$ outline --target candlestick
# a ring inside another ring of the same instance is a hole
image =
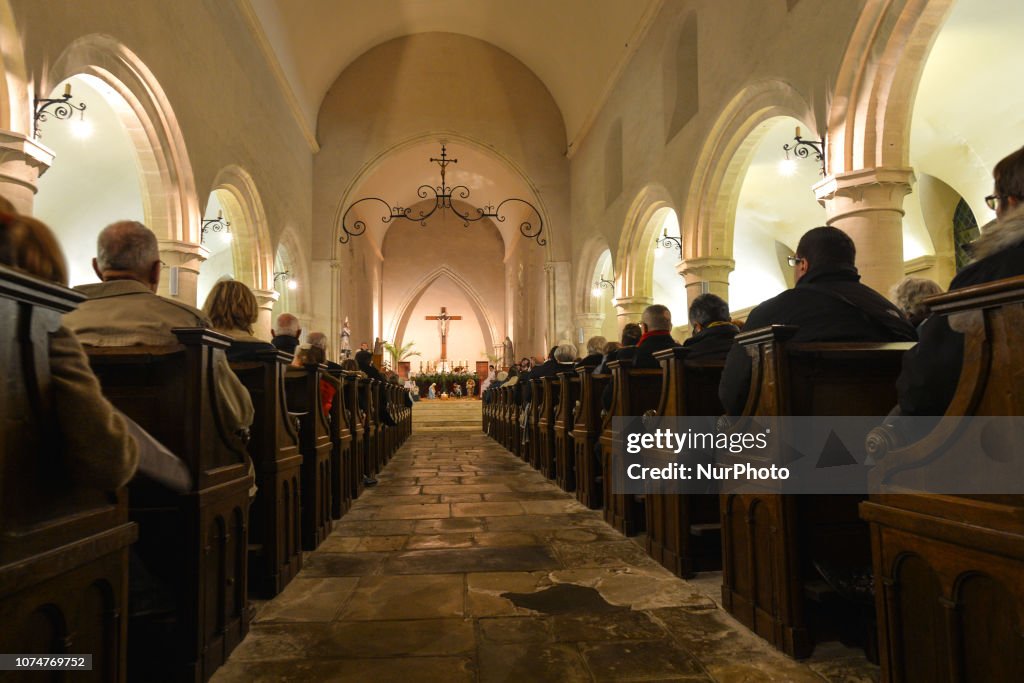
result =
[[[72,87],[70,83],[66,83],[65,87],[64,96],[66,97],[70,97],[72,89]]]
[[[800,126],[797,126],[795,132],[797,138],[800,138],[801,136],[801,130]]]

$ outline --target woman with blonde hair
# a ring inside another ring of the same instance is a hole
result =
[[[242,283],[232,279],[224,279],[216,283],[208,295],[202,309],[204,314],[209,320],[213,329],[232,338],[232,346],[225,352],[229,361],[240,361],[252,357],[255,352],[276,350],[273,345],[254,336],[253,326],[257,321],[259,313],[258,302],[248,287]]]
[[[73,478],[85,484],[104,490],[115,490],[126,484],[135,473],[139,462],[139,448],[125,420],[102,395],[99,383],[92,371],[81,345],[70,331],[62,326],[49,337],[49,355],[51,375],[51,396],[54,416],[64,447],[64,463]],[[35,219],[4,210],[0,214],[0,264],[15,269],[44,280],[66,286],[68,282],[66,262],[55,237],[46,225]],[[7,201],[2,200],[0,209],[13,209]]]

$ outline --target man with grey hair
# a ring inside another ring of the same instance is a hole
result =
[[[660,364],[653,354],[658,351],[681,346],[671,337],[672,322],[671,311],[665,305],[656,304],[646,307],[642,314],[640,325],[642,334],[635,347],[624,347],[618,351],[618,360],[632,360],[632,367],[637,368],[659,369]],[[602,395],[602,403],[605,409],[610,409],[614,390],[613,384],[609,382]]]
[[[577,349],[572,343],[562,342],[556,346],[552,348],[546,361],[534,367],[527,376],[525,383],[519,382],[523,386],[521,398],[523,404],[530,402],[531,398],[531,386],[528,380],[539,379],[549,376],[553,376],[565,372],[573,372],[573,365],[577,355]]]
[[[171,330],[180,327],[209,327],[208,321],[199,310],[187,304],[157,295],[162,265],[156,236],[144,225],[136,221],[119,221],[104,228],[97,238],[97,257],[93,259],[93,269],[102,282],[78,286],[74,288],[88,297],[78,308],[64,316],[64,323],[84,346],[117,347],[142,345],[161,346],[175,345],[179,342]],[[248,429],[253,419],[253,406],[248,392],[230,368],[222,353],[214,368],[215,383],[233,432]]]
[[[710,292],[695,297],[688,310],[692,336],[684,341],[683,346],[688,349],[687,360],[724,360],[730,351],[735,337],[739,330],[731,321],[728,303],[720,297]]]
[[[283,313],[277,318],[275,327],[272,330],[272,344],[281,351],[294,355],[299,344],[299,339],[302,332],[298,318],[290,313]]]

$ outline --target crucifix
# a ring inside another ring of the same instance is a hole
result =
[[[453,316],[448,314],[446,307],[441,307],[440,314],[435,316],[426,316],[425,320],[437,320],[441,339],[441,361],[447,361],[447,355],[446,344],[450,321],[455,320],[461,320],[462,316]]]

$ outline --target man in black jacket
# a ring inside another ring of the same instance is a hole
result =
[[[661,367],[658,361],[653,354],[659,351],[680,346],[671,335],[672,324],[671,312],[666,306],[655,304],[646,308],[642,315],[640,324],[642,335],[635,346],[621,348],[617,355],[617,360],[633,360],[633,368],[642,368],[657,369]],[[613,384],[609,383],[605,388],[602,395],[602,404],[606,410],[611,408],[613,393]]]
[[[1024,274],[1024,147],[998,162],[993,171],[995,191],[985,200],[996,212],[996,220],[983,228],[982,236],[972,244],[973,261],[959,272],[950,285],[950,291]],[[902,372],[897,384],[900,413],[904,415],[939,416],[944,414],[954,395],[963,362],[964,335],[952,329],[946,316],[931,316],[922,323],[919,329],[920,343],[904,355]]]
[[[839,229],[825,226],[812,229],[802,237],[790,262],[796,269],[796,286],[756,306],[748,316],[745,329],[752,330],[774,324],[798,325],[799,330],[793,338],[795,342],[822,341],[896,342],[917,340],[915,330],[895,306],[875,291],[859,282],[860,277],[855,265],[856,250],[853,241]],[[734,344],[729,353],[719,389],[719,396],[728,414],[741,415],[749,391],[751,378],[751,359],[740,345]]]
[[[708,293],[700,295],[694,299],[688,310],[690,323],[693,331],[692,336],[683,342],[683,346],[688,349],[687,360],[724,360],[731,348],[735,337],[739,330],[731,321],[728,303],[716,295]]]
[[[532,391],[530,380],[539,379],[550,376],[554,376],[559,373],[573,371],[573,363],[576,357],[577,349],[573,344],[563,343],[551,349],[547,360],[530,371],[525,380],[518,381],[517,386],[522,385],[520,404],[524,405],[530,402],[532,398]]]

